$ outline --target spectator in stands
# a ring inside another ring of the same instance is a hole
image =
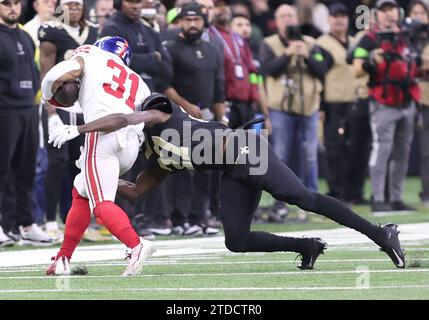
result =
[[[42,121],[46,118],[46,111],[44,110],[43,103],[39,103],[39,146],[37,156],[36,174],[33,195],[33,208],[32,212],[35,220],[38,224],[44,224],[46,215],[45,204],[44,183],[44,179],[48,164],[47,151],[45,145],[45,132],[44,123],[46,127],[46,121]],[[54,19],[55,8],[56,0],[37,0],[33,2],[34,11],[36,11],[36,15],[28,22],[24,26],[25,30],[31,35],[36,47],[35,61],[40,69],[40,63],[39,50],[40,42],[38,39],[38,32],[42,23]]]
[[[348,163],[355,160],[348,157],[348,119],[355,101],[357,88],[353,67],[347,63],[347,54],[353,44],[353,39],[348,35],[349,21],[347,7],[343,4],[338,2],[332,4],[329,8],[329,13],[330,33],[322,36],[317,39],[317,44],[321,48],[328,70],[324,78],[324,89],[322,97],[322,102],[324,117],[324,124],[325,142],[327,162],[332,178],[328,180],[329,186],[329,194],[334,197],[340,200],[354,201],[354,199],[346,199],[346,195],[348,183],[347,176]]]
[[[0,208],[2,208],[3,199],[7,183],[13,178],[14,184],[14,212],[7,217],[3,216],[0,228],[0,246],[11,243],[10,239],[4,234],[2,227],[9,228],[16,222],[19,226],[22,240],[37,245],[48,245],[53,243],[52,239],[35,224],[32,215],[32,195],[35,173],[36,160],[38,144],[38,110],[35,106],[35,98],[40,86],[38,71],[34,60],[35,50],[35,45],[30,35],[18,26],[22,11],[22,0],[0,0],[0,42],[2,46],[0,53],[0,71],[2,75],[0,79],[0,144],[2,148],[2,154],[0,158]]]
[[[233,16],[240,15],[246,17],[250,22],[250,34],[246,38],[251,49],[253,57],[258,60],[259,54],[259,47],[264,37],[264,36],[260,28],[255,24],[251,22],[251,13],[250,8],[248,4],[250,2],[243,0],[239,1],[231,3],[231,8]]]
[[[414,128],[414,120],[416,109],[415,104],[420,98],[420,89],[416,81],[417,71],[417,62],[407,53],[411,52],[408,43],[400,32],[400,10],[395,0],[377,0],[376,5],[377,30],[381,32],[386,31],[396,33],[395,38],[380,38],[380,33],[371,30],[363,36],[354,52],[354,63],[355,72],[358,77],[364,76],[368,73],[370,77],[369,87],[372,99],[370,107],[371,126],[372,130],[373,146],[369,164],[373,196],[372,211],[376,212],[416,210],[403,202],[403,187],[407,172],[409,156]],[[385,198],[386,180],[389,171],[389,200]]]
[[[95,11],[97,23],[99,26],[99,33],[102,30],[107,20],[111,17],[112,17],[115,12],[115,10],[113,6],[113,0],[96,0],[95,5]]]
[[[421,155],[420,162],[420,173],[422,185],[422,190],[420,193],[420,197],[424,207],[429,208],[429,131],[429,43],[426,43],[423,49],[421,60],[423,65],[422,79],[419,83],[422,94],[419,102],[420,106],[420,115],[421,119],[420,128],[420,151]],[[427,6],[422,0],[415,0],[411,2],[409,9],[409,16],[415,21],[427,25],[429,22],[429,11]]]
[[[232,15],[230,7],[226,5],[224,1],[217,1],[215,7],[213,24],[215,26],[209,30],[223,42],[224,51],[225,91],[230,110],[229,115],[229,124],[233,129],[241,125],[254,118],[256,105],[259,101],[259,94],[258,90],[256,69],[249,45],[238,35],[231,32],[231,25]]]
[[[173,40],[168,42],[167,47],[172,57],[174,70],[171,85],[165,93],[171,100],[180,105],[192,116],[205,120],[223,120],[224,112],[225,87],[221,64],[221,53],[214,45],[201,39],[204,29],[204,15],[201,4],[190,3],[183,6],[180,15],[182,32]],[[188,221],[190,226],[184,230],[185,235],[201,234],[204,232],[209,234],[218,233],[217,229],[211,228],[206,224],[207,212],[209,208],[211,176],[208,172],[195,172],[193,178],[188,170],[184,170],[172,176],[169,182],[173,184],[172,193],[172,199],[173,210],[172,219],[175,226],[183,226]],[[191,204],[194,199],[197,203]]]
[[[141,20],[141,10],[143,6],[143,0],[118,0],[119,6],[115,15],[106,24],[100,35],[101,37],[108,36],[120,36],[127,40],[130,46],[132,53],[130,68],[139,74],[149,87],[151,91],[163,92],[166,88],[168,80],[171,76],[171,61],[169,56],[162,44],[158,34],[152,29],[144,24]]]
[[[264,36],[266,37],[275,33],[276,31],[276,25],[274,19],[274,15],[268,4],[269,0],[251,0],[252,19],[252,23],[258,26],[262,31]]]
[[[299,154],[299,165],[297,174],[308,189],[318,191],[318,171],[317,158],[319,109],[322,86],[321,80],[326,72],[325,60],[315,44],[315,38],[299,35],[297,11],[289,5],[281,5],[275,12],[276,22],[278,33],[264,39],[261,48],[260,58],[263,72],[266,77],[266,86],[272,126],[272,141],[274,149],[277,155],[285,164],[290,165],[292,153]],[[295,140],[297,149],[293,148]]]

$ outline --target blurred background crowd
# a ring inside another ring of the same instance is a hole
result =
[[[118,35],[128,40],[132,53],[130,68],[142,76],[152,92],[162,92],[196,118],[224,122],[236,128],[255,118],[265,116],[265,121],[257,129],[266,128],[277,156],[294,171],[308,189],[318,191],[321,176],[326,179],[330,195],[351,205],[370,205],[373,212],[416,210],[403,201],[403,185],[407,174],[419,175],[421,179],[421,202],[429,208],[429,46],[429,11],[427,1],[359,0],[340,1],[294,0],[57,0],[0,0],[0,247],[12,244],[49,245],[62,240],[61,228],[70,206],[72,181],[78,172],[75,164],[85,137],[80,137],[57,149],[47,143],[48,132],[61,124],[82,124],[83,117],[78,107],[67,110],[49,108],[40,101],[40,79],[58,62],[69,59],[74,49],[84,44],[93,44],[99,37]],[[183,170],[172,175],[162,184],[134,204],[118,197],[117,202],[128,214],[138,233],[150,239],[158,235],[212,235],[221,232],[217,214],[220,177],[218,172],[194,172]],[[290,209],[286,204],[269,201],[255,215],[256,221],[284,223]],[[94,221],[84,236],[91,241],[112,239],[100,221]],[[145,155],[140,155],[133,168],[123,178],[133,182],[145,164]],[[372,198],[364,198],[364,183],[369,176]],[[306,213],[300,211],[300,219],[305,221]],[[20,23],[17,28],[11,27],[15,21]],[[26,90],[25,99],[20,90]]]

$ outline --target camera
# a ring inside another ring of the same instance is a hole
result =
[[[303,39],[302,33],[299,26],[298,25],[294,25],[292,26],[287,26],[286,29],[286,37],[288,40],[295,41],[302,41]]]
[[[412,18],[407,18],[402,25],[401,29],[404,36],[407,38],[412,49],[419,55],[421,54],[424,48],[429,41],[429,25],[421,23],[420,21],[411,19]]]

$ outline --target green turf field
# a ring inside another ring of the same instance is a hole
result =
[[[408,267],[404,270],[397,270],[384,254],[366,246],[353,246],[328,250],[318,261],[314,271],[301,271],[296,269],[295,254],[215,254],[200,256],[180,256],[164,258],[154,258],[145,267],[142,275],[132,278],[124,278],[119,275],[125,267],[124,262],[116,261],[97,263],[86,263],[89,273],[84,276],[72,276],[67,278],[43,276],[43,267],[0,268],[0,299],[371,299],[429,299],[429,244],[408,246]]]
[[[329,245],[326,253],[319,258],[313,271],[301,271],[297,269],[296,255],[291,253],[237,254],[223,252],[159,256],[153,257],[144,268],[142,275],[132,278],[124,278],[120,276],[126,264],[124,260],[78,263],[86,266],[89,271],[88,275],[64,277],[44,277],[46,265],[7,267],[0,267],[0,299],[210,299],[408,299],[429,299],[429,235],[427,240],[403,242],[407,255],[407,268],[403,270],[396,269],[386,255],[370,244]],[[421,223],[429,223],[429,209],[423,209],[419,203],[418,192],[420,188],[418,179],[412,178],[407,180],[405,193],[407,202],[417,206],[419,211],[411,214],[382,217],[373,217],[368,206],[353,208],[360,214],[377,223],[396,222],[400,224]],[[294,219],[296,211],[292,210],[287,224],[256,224],[253,229],[275,232],[302,231],[303,235],[311,235],[311,230],[337,228],[338,225],[316,215],[309,215],[306,223],[296,223]],[[11,253],[28,248],[16,247],[0,249],[3,253]],[[178,237],[160,237],[156,239],[170,239],[174,241]],[[266,195],[263,201],[271,202]]]

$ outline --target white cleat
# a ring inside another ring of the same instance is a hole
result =
[[[46,272],[46,275],[51,276],[62,276],[69,275],[71,274],[70,267],[70,263],[69,259],[65,256],[58,257],[60,258],[52,257],[51,260],[53,261],[49,267]]]
[[[140,274],[143,267],[144,262],[154,254],[155,250],[153,242],[144,239],[140,237],[140,244],[131,250],[131,252],[128,257],[130,258],[129,263],[122,275],[123,276],[134,276]]]

